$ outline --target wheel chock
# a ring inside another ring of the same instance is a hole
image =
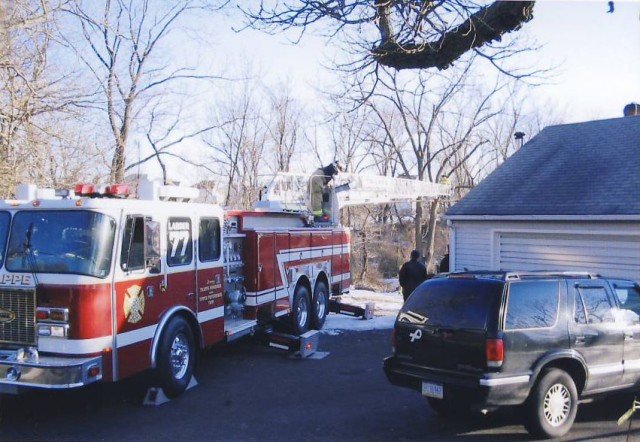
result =
[[[150,387],[147,391],[143,404],[147,406],[158,406],[171,401],[165,394],[161,387]],[[192,376],[186,389],[186,391],[198,385],[198,383],[194,376]]]

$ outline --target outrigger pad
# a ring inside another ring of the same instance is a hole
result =
[[[288,357],[292,359],[307,359],[318,360],[323,359],[328,356],[331,352],[324,352],[316,351],[306,356],[302,356],[299,352],[294,353]]]
[[[363,319],[365,320],[369,320],[373,319],[374,315],[375,307],[375,303],[373,302],[367,302],[365,306],[365,310],[363,315]]]
[[[321,359],[327,356],[329,352],[317,352],[320,333],[316,330],[310,330],[299,336],[299,343],[297,351],[290,355],[290,358],[295,359]]]
[[[158,406],[171,401],[165,394],[161,387],[150,387],[148,390],[142,405]],[[198,383],[194,376],[192,376],[186,389],[186,391],[198,385]]]

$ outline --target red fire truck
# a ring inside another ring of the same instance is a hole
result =
[[[197,350],[254,332],[260,326],[278,321],[287,323],[293,335],[322,327],[330,307],[330,297],[346,291],[350,284],[349,258],[350,242],[348,230],[329,222],[324,225],[311,224],[304,211],[286,205],[275,194],[292,190],[289,186],[272,186],[272,201],[253,211],[224,211],[219,205],[191,202],[197,195],[197,189],[166,186],[145,180],[138,185],[137,198],[131,198],[125,186],[114,185],[101,189],[91,185],[78,185],[74,192],[59,193],[24,185],[17,193],[17,200],[0,202],[0,393],[17,393],[28,388],[62,389],[82,386],[99,381],[116,381],[151,368],[156,383],[169,398],[183,393],[191,379]]]

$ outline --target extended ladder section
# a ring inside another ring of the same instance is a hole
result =
[[[448,195],[450,190],[448,185],[408,179],[383,176],[339,173],[335,178],[335,189],[339,208],[356,205],[393,203],[398,202],[409,202],[421,199],[431,199]]]
[[[450,195],[450,185],[407,179],[373,175],[338,173],[330,183],[329,188],[332,194],[331,200],[337,202],[337,206],[333,205],[333,212],[347,206],[415,201],[421,199],[430,199]],[[267,187],[260,200],[256,205],[257,210],[287,211],[294,212],[309,212],[310,190],[310,175],[285,173],[278,173]]]

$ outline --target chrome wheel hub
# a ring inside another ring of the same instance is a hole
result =
[[[174,338],[171,348],[171,366],[174,379],[181,379],[186,373],[188,368],[190,356],[188,342],[184,334],[180,333]]]
[[[308,307],[306,298],[302,297],[299,302],[298,305],[297,313],[298,321],[299,326],[303,327],[307,322],[308,311]]]

